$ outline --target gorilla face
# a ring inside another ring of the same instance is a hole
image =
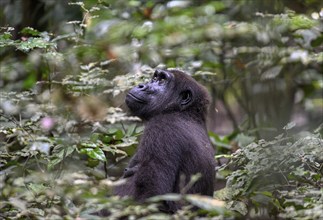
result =
[[[182,112],[187,111],[190,113],[196,113],[203,117],[206,113],[206,108],[208,97],[207,92],[193,79],[184,73],[178,70],[156,70],[150,82],[144,84],[140,84],[129,91],[126,97],[126,103],[133,114],[144,120],[148,120],[153,116],[160,114],[166,114],[172,112]]]
[[[191,97],[189,92],[179,91],[175,86],[176,79],[175,74],[171,72],[166,70],[156,70],[150,82],[144,84],[140,84],[129,91],[129,92],[126,98],[126,103],[130,110],[137,116],[145,120],[147,120],[153,116],[157,114],[164,113],[171,111],[177,111],[184,105],[190,102]]]

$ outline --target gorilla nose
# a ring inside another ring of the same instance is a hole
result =
[[[140,84],[137,86],[139,90],[143,91],[147,89],[147,85],[145,84]]]

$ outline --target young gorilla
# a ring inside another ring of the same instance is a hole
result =
[[[141,84],[134,88],[127,94],[126,103],[133,114],[141,118],[145,124],[145,129],[136,153],[125,170],[124,177],[127,182],[116,189],[116,194],[122,196],[131,196],[138,201],[142,201],[149,197],[169,193],[180,193],[180,187],[188,183],[192,175],[199,173],[203,176],[189,189],[188,193],[193,193],[212,196],[214,189],[215,172],[214,151],[210,143],[206,129],[205,123],[208,103],[209,103],[207,91],[192,78],[181,71],[173,69],[166,70],[156,70],[151,81],[145,84]],[[174,212],[179,206],[172,202],[167,202],[163,209],[168,212]],[[181,175],[185,177],[183,182]]]

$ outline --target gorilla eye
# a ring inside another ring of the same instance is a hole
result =
[[[181,93],[181,97],[182,101],[181,99],[181,105],[185,105],[191,102],[192,98],[192,94],[191,91],[188,90]]]
[[[157,73],[157,74],[155,73],[152,79],[152,82],[156,82],[158,81],[160,83],[165,83],[167,80],[167,76],[166,74],[161,72],[162,73]]]
[[[160,80],[166,80],[167,77],[166,74],[162,73],[159,75]]]

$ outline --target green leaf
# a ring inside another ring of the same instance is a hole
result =
[[[289,130],[296,126],[296,123],[295,122],[291,122],[289,123],[285,126],[282,128],[285,130]]]
[[[227,154],[219,154],[221,155],[217,155],[216,154],[215,159],[226,158],[230,159],[233,158],[233,155]]]
[[[8,32],[4,32],[6,33],[0,34],[0,42],[3,40],[8,40],[12,38],[12,34]]]
[[[242,214],[242,215],[246,215],[248,212],[248,210],[247,206],[244,202],[238,201],[232,201],[228,203],[228,205],[231,211],[232,210],[233,210],[238,212]]]
[[[51,170],[52,168],[63,160],[63,158],[59,157],[54,157],[53,160],[52,158],[48,164],[47,169]]]
[[[160,195],[149,198],[147,201],[153,202],[166,201],[164,200],[171,201],[178,201],[182,199],[182,195],[178,194],[174,194],[170,193],[168,194]]]
[[[6,32],[2,34],[0,34],[0,48],[3,47],[11,46],[15,45],[15,41],[11,39],[12,37],[11,33],[7,32]]]
[[[283,67],[284,66],[276,66],[269,68],[269,69],[262,73],[261,79],[265,80],[272,79],[276,78],[278,76],[281,71]]]
[[[214,144],[214,145],[228,149],[231,149],[230,141],[228,140],[226,136],[222,138],[218,135],[212,132],[209,132],[209,136],[212,144]]]
[[[36,81],[37,81],[37,78],[36,73],[30,73],[28,77],[24,80],[24,84],[23,84],[25,89],[29,89],[33,87],[34,86]]]
[[[90,157],[89,157],[87,161],[87,166],[93,168],[99,165],[100,164],[100,160],[94,159]]]
[[[133,124],[129,126],[127,132],[127,136],[130,136],[134,134],[136,128],[136,124]]]
[[[45,184],[28,183],[30,184],[27,184],[28,189],[32,190],[35,194],[39,194],[43,192],[47,189],[49,188],[43,185]]]
[[[122,140],[122,139],[124,136],[124,134],[122,130],[117,130],[114,135],[115,136],[113,136],[115,140]]]
[[[309,29],[315,25],[316,21],[309,18],[303,15],[298,15],[293,17],[292,17],[290,21],[291,28],[294,30],[299,29]]]
[[[34,36],[39,36],[41,33],[33,28],[31,27],[26,27],[24,28],[19,32],[26,35],[28,34]]]
[[[238,135],[237,134],[236,141],[238,142],[239,146],[245,147],[246,146],[252,143],[255,139],[256,138],[252,136],[248,136],[242,133]]]
[[[323,44],[323,36],[321,35],[315,39],[311,41],[311,46],[314,47],[318,47]]]
[[[258,192],[264,195],[269,197],[273,197],[273,196],[272,192],[266,191],[261,191],[263,192]]]
[[[223,201],[214,199],[211,197],[204,196],[200,195],[188,195],[184,198],[192,204],[202,209],[210,211],[215,211],[222,214],[225,212],[225,204]]]
[[[105,155],[102,149],[98,147],[94,148],[83,148],[81,149],[81,153],[87,154],[87,155],[93,159],[99,160],[105,162],[106,160],[106,159]]]
[[[56,44],[49,42],[42,38],[36,37],[38,38],[31,37],[27,39],[29,40],[17,42],[16,45],[17,49],[22,51],[27,52],[33,49],[38,48],[48,48],[52,47],[55,48],[56,46]]]

